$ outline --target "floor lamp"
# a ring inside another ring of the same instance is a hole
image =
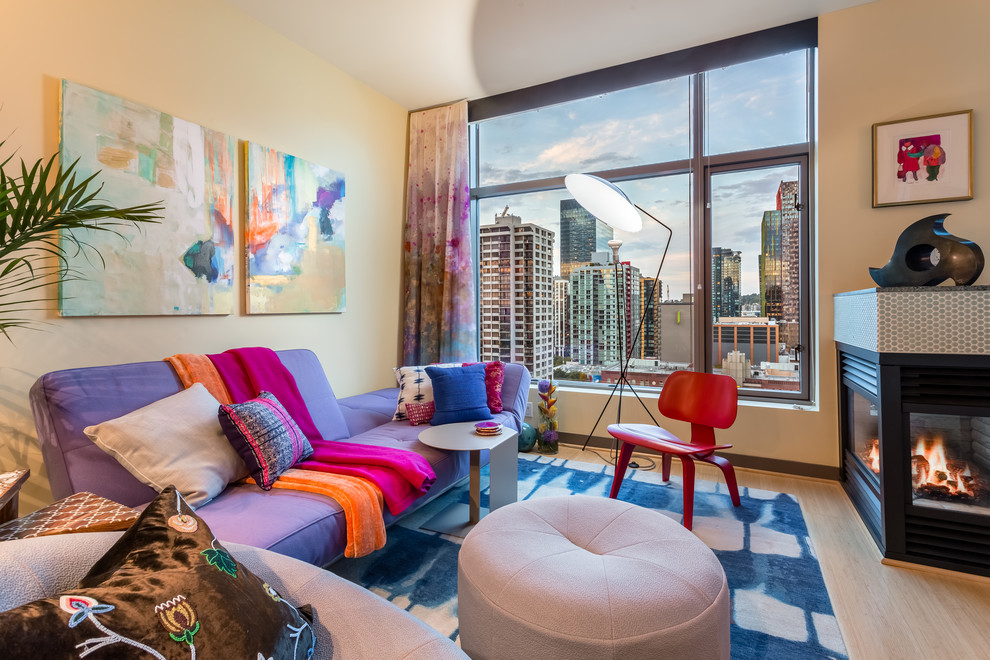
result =
[[[609,181],[593,175],[583,174],[570,174],[565,177],[565,186],[578,203],[592,215],[604,222],[614,229],[630,232],[640,231],[642,227],[641,212],[667,230],[668,238],[635,335],[623,361],[619,376],[599,416],[583,444],[585,449],[617,390],[619,395],[616,423],[620,423],[622,398],[626,387],[630,390],[657,425],[659,424],[628,379],[626,375],[633,351],[639,340],[658,285],[662,268],[672,237],[672,231],[670,227],[631,201],[626,194]],[[621,317],[624,313],[622,301],[618,294],[619,268],[618,251],[622,241],[609,241],[612,249],[616,275],[617,314]]]

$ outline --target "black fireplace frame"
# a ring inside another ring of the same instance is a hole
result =
[[[990,577],[990,516],[976,513],[928,508],[912,504],[910,457],[904,446],[910,413],[946,414],[990,416],[990,355],[878,353],[837,341],[840,434],[843,486],[885,558]],[[876,405],[878,413],[880,468],[879,480],[851,452],[853,427],[851,392],[857,393]]]

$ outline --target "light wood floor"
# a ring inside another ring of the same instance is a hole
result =
[[[990,578],[961,577],[957,574],[884,565],[875,543],[839,484],[835,482],[736,468],[737,478],[741,486],[794,494],[798,497],[847,649],[851,660],[903,660],[945,658],[990,658]],[[561,445],[558,457],[589,462],[608,462],[608,452]],[[697,478],[721,481],[721,475],[715,467],[697,464]],[[674,460],[673,472],[679,472],[678,461]]]

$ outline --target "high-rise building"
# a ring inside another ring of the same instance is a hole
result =
[[[553,369],[553,283],[552,270],[554,233],[538,225],[522,222],[519,216],[504,214],[497,217],[495,224],[482,226],[480,230],[481,290],[481,360],[501,360],[525,365],[535,378],[551,378]]]
[[[801,262],[800,247],[800,211],[798,207],[800,190],[798,181],[782,181],[776,194],[776,208],[781,214],[782,310],[782,324],[785,343],[793,347],[799,342],[800,304],[800,266]]]
[[[782,320],[783,309],[782,304],[783,286],[782,273],[783,265],[781,251],[781,214],[779,210],[764,212],[761,228],[761,251],[759,257],[759,267],[761,315],[778,320]]]
[[[554,339],[554,356],[569,358],[571,354],[571,307],[570,280],[562,277],[554,278],[553,287],[553,317]]]
[[[741,293],[740,289],[741,267],[741,252],[719,247],[713,247],[711,264],[712,274],[712,314],[715,321],[722,317],[736,317],[741,315]]]
[[[663,284],[654,278],[640,277],[640,309],[643,310],[642,325],[639,342],[635,354],[641,358],[659,358],[661,341],[661,296]],[[649,302],[649,297],[652,290],[652,302]]]
[[[562,199],[560,203],[560,275],[567,279],[575,268],[592,263],[592,253],[608,250],[608,242],[614,238],[614,230],[606,224],[593,216],[573,199]]]
[[[598,252],[594,255],[592,264],[575,268],[571,273],[572,327],[572,359],[587,365],[613,364],[623,362],[631,346],[640,318],[640,270],[626,262],[620,262],[617,275],[614,264],[607,263],[607,253]]]

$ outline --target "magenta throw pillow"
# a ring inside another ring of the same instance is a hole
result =
[[[427,424],[433,416],[435,412],[435,401],[429,401],[424,403],[405,403],[406,415],[410,424],[414,426],[422,424]]]
[[[485,362],[485,385],[487,398],[487,402],[490,412],[495,413],[500,413],[503,409],[501,395],[504,379],[504,363],[500,361]],[[466,362],[461,366],[467,366],[474,363]]]
[[[218,413],[220,423],[228,440],[244,461],[253,479],[263,490],[270,490],[279,476],[299,461],[308,458],[313,452],[311,444],[295,422],[274,395],[263,390],[255,399],[232,405],[221,404]]]

